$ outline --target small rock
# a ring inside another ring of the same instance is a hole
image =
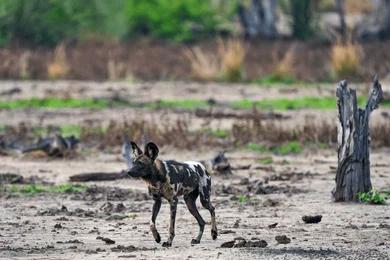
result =
[[[292,240],[285,235],[279,235],[281,236],[277,235],[279,236],[275,236],[275,240],[280,244],[289,244],[291,241]]]
[[[54,227],[55,229],[59,229],[63,228],[61,224],[59,223],[55,224]]]
[[[233,247],[237,248],[244,247],[246,244],[247,243],[245,239],[241,237],[237,239],[235,239],[234,247],[233,245]]]
[[[128,246],[118,245],[117,246],[110,249],[114,252],[133,252],[137,250],[138,250],[135,246],[131,245]]]
[[[380,223],[378,227],[379,228],[381,228],[390,229],[390,225],[385,223],[383,224],[384,223]]]
[[[264,240],[257,240],[255,241],[248,241],[245,245],[245,247],[255,247],[264,248],[268,245],[266,241]]]
[[[115,244],[115,241],[109,238],[99,236],[95,239],[99,239],[103,241],[107,244]]]
[[[249,183],[249,179],[245,177],[241,179],[239,183],[239,185],[248,185]]]
[[[233,241],[229,241],[222,243],[220,247],[223,248],[232,248],[234,246],[235,242],[234,239]]]
[[[273,229],[271,228],[275,228],[278,224],[279,223],[275,223],[268,225],[268,228]]]
[[[322,218],[322,215],[319,215],[311,216],[306,215],[302,217],[302,220],[306,223],[317,223],[321,222]]]
[[[125,210],[126,208],[123,203],[118,203],[115,208],[114,211],[115,212],[121,212]]]
[[[237,233],[235,231],[231,230],[222,230],[218,232],[220,233],[218,234],[232,234]]]

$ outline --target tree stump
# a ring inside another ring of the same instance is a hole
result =
[[[356,91],[347,87],[347,81],[342,81],[338,84],[336,94],[337,98],[338,114],[338,165],[336,175],[336,187],[332,192],[335,202],[343,201],[356,201],[358,197],[358,192],[369,192],[372,188],[370,177],[369,144],[370,143],[369,130],[369,118],[372,111],[377,108],[379,103],[383,98],[382,88],[376,75],[373,81],[373,86],[370,93],[365,109],[358,108],[357,104]]]

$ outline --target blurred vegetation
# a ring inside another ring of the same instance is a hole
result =
[[[201,37],[215,32],[233,12],[235,7],[235,1],[214,5],[212,0],[188,0],[184,1],[156,0],[139,1],[135,0],[117,0],[113,1],[99,0],[65,0],[1,0],[0,5],[0,43],[4,44],[13,39],[39,45],[55,45],[65,39],[76,39],[81,40],[107,38],[122,40],[142,35],[148,35],[159,38],[170,39],[176,41],[187,41],[197,37]]]
[[[209,36],[231,33],[234,29],[238,14],[238,4],[240,3],[249,8],[250,0],[231,0],[227,1],[215,0],[146,0],[142,1],[136,0],[117,0],[113,1],[99,0],[1,0],[0,5],[0,44],[5,44],[15,40],[25,43],[54,46],[64,40],[114,39],[123,40],[145,35],[157,38],[167,39],[175,41],[189,41]],[[278,7],[283,13],[291,17],[290,19],[293,37],[300,39],[306,39],[312,36],[316,29],[318,12],[331,8],[328,0],[315,1],[311,0],[278,0]]]
[[[73,98],[63,99],[55,97],[47,97],[43,99],[37,98],[10,100],[0,100],[0,109],[9,109],[48,108],[56,109],[67,108],[76,108],[99,109],[118,107],[141,107],[151,109],[185,109],[192,110],[202,108],[207,108],[211,106],[218,105],[213,102],[205,100],[191,99],[160,100],[144,103],[136,103],[125,100],[118,100],[103,98],[87,98],[81,99]],[[314,109],[334,109],[336,106],[336,97],[315,97],[307,96],[289,99],[285,98],[265,99],[256,101],[244,99],[240,100],[236,100],[229,103],[219,105],[231,107],[237,109],[251,109],[255,107],[267,110],[281,110]],[[366,101],[364,97],[358,97],[358,106],[364,106]],[[390,101],[386,100],[380,104],[384,107],[390,107]]]
[[[52,185],[40,185],[36,184],[18,185],[11,185],[8,190],[12,193],[21,194],[33,195],[41,193],[79,193],[85,191],[87,187],[85,185],[77,184],[72,184],[64,183],[66,184]]]
[[[386,197],[380,193],[375,190],[372,190],[368,192],[359,192],[358,195],[358,199],[362,202],[372,204],[384,204],[386,199]]]
[[[267,153],[271,152],[272,153],[280,155],[295,154],[301,153],[303,151],[303,147],[300,142],[296,141],[289,141],[288,143],[282,144],[278,146],[268,147],[260,144],[254,143],[249,143],[247,147],[251,150],[256,152]],[[263,164],[267,164],[270,162],[268,161],[264,161]]]

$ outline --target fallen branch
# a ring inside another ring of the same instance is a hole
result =
[[[72,182],[79,182],[98,181],[108,181],[126,178],[122,175],[120,173],[114,172],[105,173],[101,172],[93,172],[91,173],[83,173],[71,176],[69,179]]]

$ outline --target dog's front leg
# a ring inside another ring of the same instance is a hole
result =
[[[177,207],[178,200],[176,196],[170,201],[170,220],[169,233],[169,237],[167,241],[163,243],[163,246],[166,247],[170,247],[172,244],[173,239],[175,235],[175,222]]]
[[[153,199],[154,199],[154,203],[152,211],[152,215],[150,227],[152,233],[154,238],[157,243],[160,243],[161,239],[160,235],[157,230],[156,228],[156,224],[155,224],[157,216],[160,210],[162,201],[160,196],[154,196]]]

